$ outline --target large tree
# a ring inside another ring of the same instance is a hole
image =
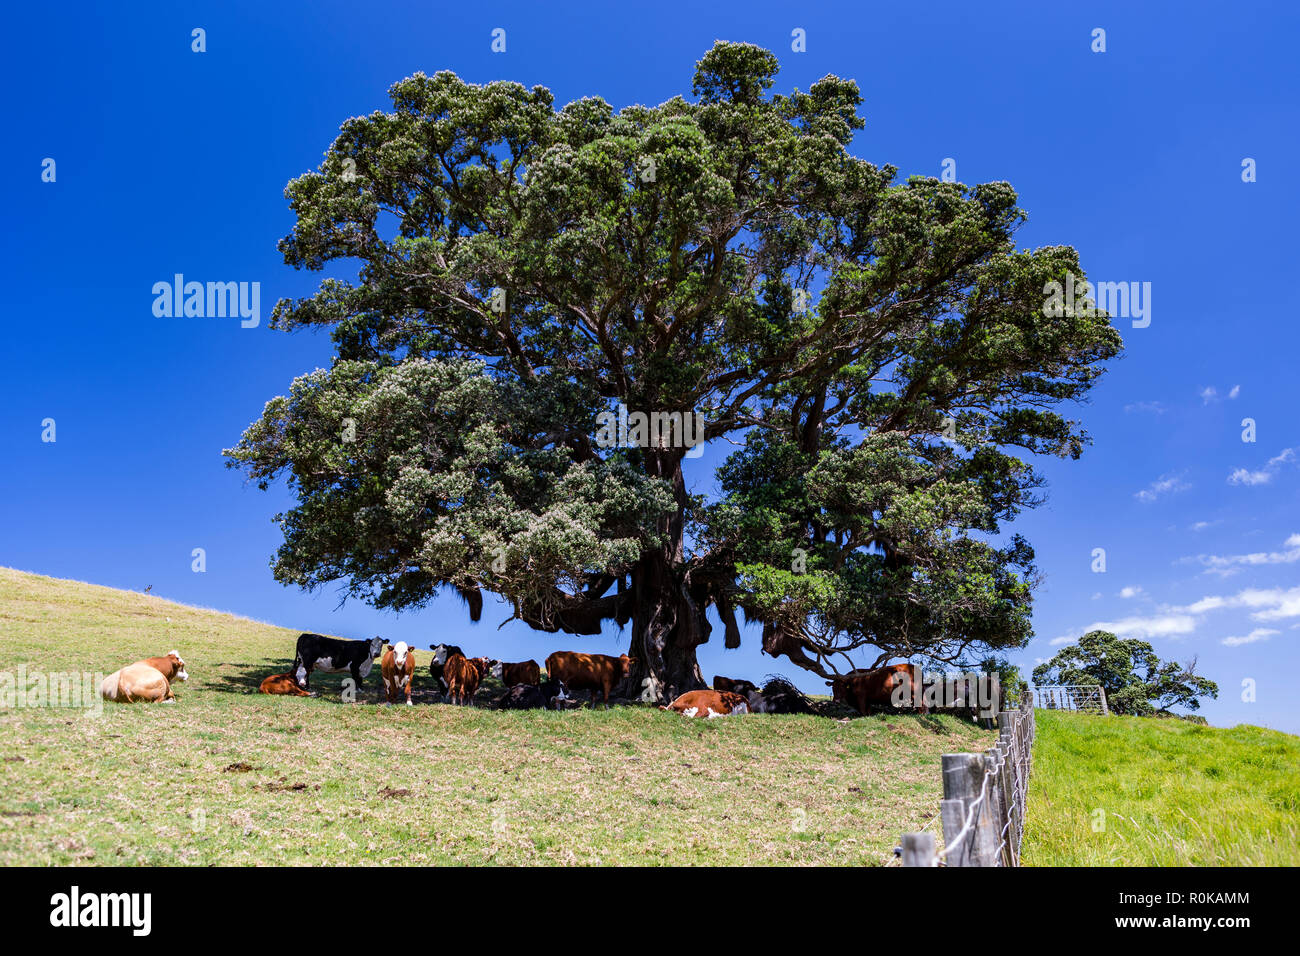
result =
[[[1176,706],[1195,711],[1199,709],[1201,697],[1218,698],[1218,685],[1210,679],[1196,675],[1196,658],[1184,664],[1160,660],[1149,643],[1135,638],[1121,638],[1110,632],[1095,630],[1082,635],[1077,644],[1066,646],[1050,660],[1034,668],[1033,679],[1037,685],[1099,685],[1104,688],[1109,708],[1118,714],[1150,716],[1159,711],[1167,713]]]
[[[386,608],[421,607],[445,587],[461,593],[477,621],[485,590],[510,602],[516,618],[542,631],[595,635],[610,620],[629,627],[633,670],[621,693],[664,697],[702,684],[694,649],[709,638],[714,606],[731,647],[742,639],[737,613],[762,624],[763,649],[825,675],[904,654],[944,660],[1026,644],[1033,572],[1030,546],[1001,526],[1035,501],[1040,480],[1023,455],[1079,456],[1088,435],[1058,409],[1083,398],[1122,343],[1106,315],[1086,308],[1045,314],[1047,284],[1083,280],[1076,252],[1066,245],[1020,251],[1012,238],[1024,218],[1010,184],[965,185],[897,174],[850,154],[861,99],[855,82],[828,75],[805,92],[771,93],[777,58],[752,44],[718,43],[697,63],[692,97],[616,111],[597,97],[555,108],[549,90],[506,82],[473,85],[448,72],[408,77],[391,88],[393,110],[347,120],[318,170],[292,181],[285,191],[298,222],[280,245],[287,263],[306,270],[359,263],[355,279],[324,278],[315,296],[276,304],[277,327],[329,326],[338,358],[274,399],[227,456],[262,486],[284,475],[296,496],[273,567],[280,581],[310,588],[343,580],[349,593]],[[703,416],[703,438],[739,446],[718,472],[717,495],[696,495],[683,470],[692,462],[680,440],[602,442],[599,415],[623,405],[632,411]]]

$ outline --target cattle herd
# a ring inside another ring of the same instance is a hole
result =
[[[491,703],[495,709],[560,709],[575,702],[569,693],[587,691],[594,708],[598,693],[607,708],[614,688],[627,676],[631,661],[627,654],[618,657],[559,650],[547,656],[544,673],[534,660],[512,663],[480,657],[469,658],[459,646],[437,645],[428,669],[438,694],[454,705],[470,705],[484,677],[492,675],[507,689]],[[411,704],[416,671],[415,651],[404,642],[390,644],[378,636],[367,641],[341,640],[305,632],[298,637],[291,670],[264,678],[259,689],[263,694],[314,696],[309,687],[313,672],[347,673],[358,688],[379,658],[386,704]],[[817,713],[813,703],[784,678],[772,677],[761,688],[751,681],[715,676],[712,689],[688,690],[662,709],[686,716],[711,718],[748,713]],[[100,687],[105,700],[124,702],[172,702],[171,681],[188,679],[185,662],[175,650],[167,655],[138,661],[108,676]],[[854,672],[828,681],[834,699],[864,714],[873,708],[897,705],[899,690],[916,691],[917,669],[910,663]],[[906,698],[917,701],[920,712],[926,709],[918,694]]]

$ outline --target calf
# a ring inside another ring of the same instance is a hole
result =
[[[758,686],[748,680],[740,679],[734,679],[715,675],[712,684],[713,690],[731,692],[747,696],[758,691]]]
[[[921,682],[915,665],[908,663],[900,663],[872,670],[859,670],[826,682],[832,687],[834,700],[852,706],[861,714],[866,714],[869,707],[885,707],[898,708],[904,706],[914,707],[922,713],[929,712],[921,693]],[[899,700],[910,703],[904,704],[895,704],[896,694]]]
[[[363,678],[371,671],[374,659],[380,655],[385,642],[380,636],[366,641],[341,640],[304,632],[297,640],[295,659],[292,670],[300,687],[308,690],[310,675],[316,670],[329,673],[349,672],[354,683],[359,687]]]
[[[411,694],[415,662],[414,652],[408,648],[405,642],[400,642],[385,651],[381,661],[381,672],[388,704],[396,703],[404,689],[407,706],[412,706]]]
[[[105,678],[101,685],[101,696],[106,700],[125,703],[146,702],[173,702],[174,698],[168,678],[156,668],[148,664],[141,662],[124,667]]]
[[[448,684],[448,696],[453,704],[470,704],[487,669],[489,662],[484,658],[467,659],[462,654],[453,654],[447,658],[443,676]]]
[[[266,694],[310,697],[315,695],[299,687],[292,673],[284,673],[269,676],[262,681],[259,687],[260,692]]]
[[[430,664],[429,671],[434,680],[440,694],[446,695],[448,691],[447,684],[444,677],[444,671],[447,660],[453,653],[465,656],[462,649],[454,645],[439,644],[432,648],[433,659]]]
[[[512,663],[497,661],[491,662],[490,673],[507,687],[522,684],[538,685],[540,681],[540,667],[533,659],[524,662]]]
[[[522,683],[513,686],[494,702],[495,709],[559,709],[555,702],[568,700],[563,683],[557,680],[549,679],[537,685]]]
[[[589,690],[591,694],[591,703],[594,708],[597,690],[602,690],[606,708],[611,690],[628,674],[631,659],[625,654],[615,658],[607,655],[560,651],[547,656],[546,665],[548,678],[560,680],[569,690]]]
[[[664,710],[671,710],[688,717],[703,716],[709,718],[748,713],[749,709],[747,699],[739,693],[711,690],[693,690],[681,695],[669,705],[660,707]]]

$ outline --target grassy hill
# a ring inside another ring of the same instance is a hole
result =
[[[191,677],[174,705],[105,705],[99,717],[64,708],[0,708],[0,864],[533,864],[883,864],[902,831],[918,829],[938,811],[941,753],[985,748],[993,734],[948,716],[882,716],[839,721],[822,717],[759,715],[697,722],[645,707],[573,712],[501,712],[444,705],[380,708],[377,667],[355,705],[339,702],[339,676],[312,678],[317,699],[267,697],[255,692],[261,677],[288,669],[297,632],[214,611],[186,607],[154,597],[0,568],[0,671],[113,671],[124,664],[176,648],[186,659]],[[418,653],[417,687],[428,687],[428,652]]]
[[[1086,715],[1039,710],[1022,861],[1027,865],[1218,865],[1300,865],[1300,737],[1243,724],[1230,729],[1208,727],[1179,720]]]

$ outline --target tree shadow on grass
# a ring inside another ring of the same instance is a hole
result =
[[[266,677],[289,672],[293,664],[292,660],[262,658],[260,662],[244,663],[227,662],[217,665],[215,679],[208,682],[203,689],[232,694],[259,694],[261,683]],[[344,681],[350,679],[347,673],[314,672],[311,676],[309,690],[320,698],[338,702],[342,700]],[[417,666],[411,697],[413,705],[449,704],[425,669],[422,677]],[[386,702],[379,662],[377,662],[357,690],[357,702],[371,704]],[[493,677],[482,682],[473,699],[473,706],[485,708],[505,691],[503,685]],[[405,706],[405,693],[399,695],[399,706]]]

